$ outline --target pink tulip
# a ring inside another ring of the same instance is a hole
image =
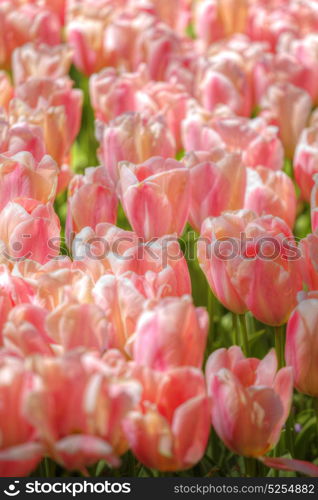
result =
[[[168,129],[164,120],[160,117],[154,117],[148,118],[138,113],[125,113],[109,123],[110,124],[101,128],[98,135],[101,145],[99,154],[101,162],[105,167],[110,181],[116,184],[119,176],[118,163],[121,161],[127,161],[135,163],[140,163],[144,162],[153,156],[160,155],[166,158],[175,157],[176,153],[176,145],[173,137]]]
[[[157,16],[165,23],[179,32],[183,34],[185,29],[190,22],[191,10],[191,3],[187,0],[177,0],[172,4],[170,5],[160,0],[151,0],[151,2],[145,0],[131,0],[130,2],[133,6]]]
[[[24,259],[31,259],[43,263],[59,254],[60,223],[51,203],[43,204],[36,200],[28,198],[18,198],[9,202],[2,210],[0,216],[0,240],[5,244],[6,248],[4,255],[9,262]]]
[[[1,32],[0,37],[0,66],[9,66],[12,53],[15,48],[32,41],[39,43],[44,43],[52,46],[60,43],[60,23],[57,17],[53,13],[34,3],[28,2],[22,3],[17,0],[9,1],[2,1],[0,5]]]
[[[22,304],[14,307],[8,316],[7,321],[3,330],[4,346],[18,353],[23,356],[28,356],[37,353],[43,355],[52,355],[53,351],[50,345],[55,341],[49,337],[45,325],[45,321],[47,314],[46,310],[32,304]]]
[[[221,39],[224,35],[224,28],[221,22],[220,18],[218,14],[218,9],[217,0],[203,0],[195,5],[195,29],[197,36],[204,42],[204,47],[208,47],[217,40]]]
[[[44,142],[43,130],[38,126],[26,123],[20,122],[10,126],[8,121],[5,118],[0,124],[0,152],[6,155],[11,156],[21,152],[27,152],[31,153],[37,162],[41,161],[46,153],[46,148]]]
[[[37,377],[30,371],[24,368],[23,363],[19,361],[8,358],[0,361],[0,395],[2,403],[0,410],[1,445],[0,450],[0,471],[1,477],[13,477],[26,476],[30,474],[40,461],[43,453],[43,447],[36,439],[36,432],[34,427],[27,418],[25,409],[27,400],[38,385],[39,381]]]
[[[201,368],[206,344],[208,328],[208,314],[203,308],[194,308],[190,296],[184,296],[180,298],[169,298],[163,299],[154,307],[149,306],[139,318],[134,335],[131,340],[133,358],[138,365],[142,365],[162,372],[182,366],[190,366]]]
[[[311,216],[312,228],[313,232],[316,232],[318,228],[318,174],[314,176],[314,178],[315,184],[312,191],[311,196]]]
[[[65,12],[67,1],[68,0],[44,0],[44,2],[45,8],[54,13],[60,20],[61,25],[63,26],[65,21]]]
[[[260,216],[267,214],[282,218],[292,229],[294,225],[296,214],[296,194],[294,185],[291,179],[284,172],[274,171],[264,167],[260,166],[253,169],[247,168],[247,187],[245,197],[244,208],[252,210]]]
[[[0,71],[0,108],[2,107],[6,109],[8,108],[9,104],[10,101],[13,96],[13,89],[11,85],[9,77],[5,71]]]
[[[50,156],[44,156],[38,164],[35,160],[30,152],[22,152],[12,156],[0,155],[0,211],[4,208],[7,203],[15,198],[32,198],[44,203],[54,200],[57,183],[57,175],[58,171],[55,163]]]
[[[190,468],[202,458],[206,447],[210,428],[209,421],[208,399],[206,395],[202,373],[197,369],[189,367],[181,367],[162,374],[145,368],[137,370],[137,375],[144,387],[142,406],[139,410],[130,412],[124,420],[124,432],[131,448],[137,459],[148,467],[164,471],[174,471]]]
[[[107,222],[115,224],[117,216],[117,198],[112,189],[108,185],[106,173],[104,167],[93,167],[85,169],[85,175],[78,175],[73,178],[69,186],[68,199],[68,208],[66,224],[66,235],[69,247],[74,235],[87,226],[95,230],[97,223]],[[87,200],[90,200],[89,206],[83,210]]]
[[[227,210],[234,210],[242,208],[244,203],[244,196],[246,184],[246,170],[241,163],[239,155],[232,153],[227,154],[222,150],[217,149],[210,152],[196,152],[190,153],[186,156],[184,161],[186,165],[190,170],[191,194],[189,221],[193,228],[199,232],[202,224],[205,219],[210,216],[217,216]]]
[[[64,44],[53,46],[43,44],[37,45],[33,43],[29,43],[18,48],[13,52],[12,61],[12,69],[15,86],[22,84],[30,78],[47,78],[56,79],[67,76],[69,72],[72,60],[72,50],[68,45]]]
[[[306,238],[300,240],[299,247],[302,257],[302,262],[303,280],[305,284],[307,289],[311,291],[318,289],[318,234],[309,234]]]
[[[122,203],[128,220],[136,233],[147,241],[168,234],[174,234],[181,235],[188,218],[190,198],[190,180],[189,172],[181,163],[171,159],[166,160],[161,157],[154,157],[140,165],[122,163],[120,170],[120,186]]]
[[[318,126],[314,126],[303,130],[296,148],[294,160],[294,166],[295,178],[301,190],[301,194],[306,201],[310,201],[311,192],[314,186],[314,174],[318,174]]]
[[[90,78],[90,94],[92,105],[94,109],[96,118],[106,123],[109,121],[126,112],[130,112],[137,111],[136,94],[146,82],[146,69],[143,65],[136,73],[125,73],[119,72],[114,68],[110,67],[103,69],[99,74],[93,74]]]
[[[250,167],[255,167],[261,165],[274,170],[280,170],[283,166],[284,151],[281,143],[277,135],[277,129],[268,125],[263,119],[258,118],[251,120],[241,117],[231,117],[211,118],[206,121],[202,116],[191,115],[191,112],[183,122],[183,143],[186,150],[210,150],[216,147],[224,148],[230,152],[240,153],[243,165]]]
[[[299,138],[308,121],[311,110],[312,104],[311,98],[307,92],[289,83],[278,83],[270,86],[266,95],[260,102],[261,114],[269,123],[278,127],[281,139],[284,146],[286,155],[292,159]]]
[[[82,100],[82,91],[77,89],[72,89],[72,81],[66,78],[57,80],[53,80],[48,78],[31,78],[26,82],[15,89],[15,97],[10,104],[10,113],[14,122],[23,120],[41,126],[43,130],[47,152],[61,165],[65,156],[69,153],[72,144],[80,128]]]
[[[277,371],[277,362],[274,350],[270,351],[262,361],[255,358],[245,358],[239,346],[233,346],[229,349],[219,349],[209,356],[206,368],[206,373],[208,392],[212,399],[211,409],[212,423],[215,430],[227,447],[237,454],[252,457],[259,457],[265,454],[277,444],[283,426],[288,416],[292,399],[293,381],[292,370],[287,367]]]
[[[206,219],[201,228],[201,238],[198,242],[198,259],[213,291],[220,301],[228,308],[239,315],[249,309],[258,320],[271,325],[279,325],[285,323],[296,303],[296,296],[302,285],[300,263],[300,253],[296,246],[291,230],[283,220],[272,216],[264,216],[257,218],[255,213],[245,210],[236,212],[228,212],[219,217]]]
[[[109,344],[109,325],[103,312],[99,307],[93,304],[81,304],[70,297],[63,302],[53,311],[47,316],[46,323],[48,334],[55,342],[60,345],[66,350],[71,350],[78,347],[83,347],[101,352],[107,349]]]
[[[41,379],[42,385],[32,396],[31,403],[28,408],[28,417],[37,428],[49,455],[63,466],[69,469],[81,469],[103,459],[113,466],[120,465],[119,456],[127,450],[127,444],[122,429],[122,422],[127,413],[135,408],[140,398],[140,384],[132,380],[121,380],[117,377],[107,374],[107,366],[89,354],[82,354],[74,351],[58,358],[38,357],[35,361],[34,370]]]
[[[318,397],[318,375],[317,371],[318,349],[316,337],[317,337],[318,317],[318,297],[309,293],[307,298],[301,300],[293,312],[288,322],[285,352],[286,364],[292,367],[294,373],[295,387],[301,392],[310,395],[314,397]]]

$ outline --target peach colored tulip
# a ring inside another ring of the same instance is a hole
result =
[[[273,171],[265,167],[260,166],[253,169],[247,168],[247,187],[245,197],[244,208],[252,210],[260,216],[267,214],[282,218],[292,229],[294,225],[296,214],[296,194],[294,185],[291,179],[284,172],[278,171]]]
[[[6,109],[7,109],[10,101],[13,96],[13,90],[8,74],[4,71],[0,71],[0,108],[2,107]]]
[[[38,201],[30,198],[18,198],[9,202],[2,210],[0,216],[0,240],[7,246],[3,256],[10,262],[23,259],[31,259],[39,262],[44,263],[58,255],[59,251],[60,222],[54,211],[52,204],[42,204]]]
[[[46,148],[44,142],[44,136],[41,127],[27,123],[19,122],[10,126],[8,120],[4,119],[0,123],[0,152],[6,155],[11,156],[21,152],[30,152],[36,161],[40,162],[46,153]]]
[[[191,197],[189,221],[193,228],[199,232],[202,224],[205,219],[210,216],[217,216],[227,210],[235,210],[243,207],[246,184],[246,170],[241,163],[240,156],[234,153],[226,153],[222,150],[217,149],[210,152],[195,152],[187,154],[184,160],[185,165],[190,169]]]
[[[293,163],[294,167],[295,178],[301,190],[301,194],[306,201],[310,201],[311,192],[314,186],[314,181],[313,176],[318,173],[318,126],[314,126],[309,128],[304,129],[301,135],[296,149]]]
[[[316,232],[318,228],[318,174],[313,177],[313,178],[315,182],[311,195],[311,216],[312,228],[313,232]]]
[[[34,159],[31,153],[27,152],[21,152],[12,156],[0,155],[0,211],[4,208],[7,203],[15,198],[32,198],[44,203],[54,201],[57,182],[57,177],[58,169],[53,159],[46,154],[38,164]]]
[[[236,212],[227,212],[219,217],[206,219],[201,228],[201,238],[198,242],[198,259],[213,291],[218,298],[224,305],[235,313],[240,314],[249,309],[258,320],[271,325],[279,325],[286,322],[296,303],[297,292],[301,290],[302,286],[300,260],[300,252],[296,246],[291,230],[283,220],[272,216],[257,217],[255,212],[244,210]]]
[[[107,126],[101,127],[98,133],[98,138],[101,144],[99,155],[101,162],[105,167],[110,180],[116,185],[119,175],[118,163],[121,161],[127,161],[135,163],[141,163],[153,156],[160,155],[166,158],[175,157],[176,153],[176,146],[175,141],[164,120],[160,117],[147,117],[138,113],[125,113],[109,123]]]
[[[104,459],[113,466],[118,466],[120,462],[118,457],[127,450],[127,445],[122,429],[122,421],[129,411],[135,408],[140,398],[140,384],[131,379],[123,380],[107,375],[107,367],[90,355],[73,352],[57,358],[39,357],[34,360],[34,370],[42,380],[42,386],[32,394],[32,398],[27,408],[28,416],[37,429],[49,455],[63,466],[69,469],[80,469],[93,464],[99,460]]]
[[[18,48],[13,52],[12,59],[12,67],[14,84],[17,86],[25,82],[31,77],[40,78],[47,78],[56,79],[67,76],[69,72],[72,60],[72,50],[68,45],[64,44],[53,46],[42,44],[29,43]]]
[[[89,87],[91,100],[94,110],[96,118],[106,123],[115,118],[123,113],[128,112],[137,111],[136,96],[136,92],[141,89],[147,80],[146,70],[145,66],[141,66],[136,73],[126,73],[117,71],[115,68],[110,67],[103,69],[100,73],[94,74],[90,77]]]
[[[117,198],[112,188],[108,185],[106,172],[104,167],[92,167],[85,169],[84,175],[78,175],[73,178],[69,185],[68,198],[68,207],[66,225],[66,235],[69,247],[75,234],[85,227],[88,226],[95,230],[97,223],[107,222],[115,224],[117,217]],[[87,200],[91,201],[84,211],[82,207],[86,205]]]
[[[161,1],[162,0],[151,0],[150,2],[143,0],[131,0],[130,3],[132,6],[136,7],[141,10],[143,9],[147,12],[159,17],[162,21],[182,34],[184,33],[184,30],[190,21],[191,11],[191,1],[187,0],[177,0],[171,5]]]
[[[28,356],[33,354],[52,355],[53,351],[50,344],[55,344],[54,340],[48,336],[45,325],[45,320],[48,312],[42,308],[32,304],[21,304],[13,308],[8,316],[7,321],[3,330],[3,340],[4,346],[18,353],[23,356]]]
[[[109,325],[103,312],[99,307],[93,304],[81,304],[71,298],[61,303],[58,307],[47,316],[46,321],[46,326],[48,334],[55,342],[60,345],[66,350],[70,350],[79,347],[84,347],[87,349],[97,350],[102,352],[108,348],[109,342]]]
[[[260,102],[261,114],[270,124],[278,126],[281,140],[284,146],[287,157],[292,158],[298,141],[301,134],[308,122],[312,104],[312,100],[307,92],[287,82],[280,82],[269,87],[268,92]]]
[[[15,97],[10,104],[10,114],[14,122],[23,121],[27,120],[30,123],[42,126],[47,152],[61,165],[65,156],[69,153],[70,148],[80,128],[82,101],[82,91],[78,89],[72,89],[73,82],[67,78],[55,80],[47,78],[32,78],[15,89]]]
[[[299,241],[299,248],[301,252],[302,258],[302,262],[303,280],[305,284],[307,289],[311,291],[318,289],[318,234],[310,234],[305,238]]]
[[[172,368],[183,366],[190,366],[201,368],[206,344],[208,328],[208,314],[203,308],[195,308],[189,295],[181,298],[169,298],[163,299],[153,308],[150,304],[139,318],[135,333],[131,339],[130,345],[135,362],[139,365],[147,366],[158,371],[165,372]]]
[[[21,3],[16,0],[10,0],[10,2],[4,0],[0,4],[0,18],[2,27],[0,37],[0,66],[10,66],[12,52],[15,48],[32,41],[39,43],[45,43],[52,46],[60,43],[60,23],[57,17],[53,13],[34,3],[29,2]]]
[[[181,163],[171,159],[165,159],[161,157],[153,157],[142,164],[136,165],[123,162],[120,168],[120,187],[122,204],[127,217],[132,227],[136,233],[147,241],[168,234],[174,234],[181,235],[187,221],[188,216],[191,191],[189,171]]]
[[[218,13],[219,17],[224,28],[225,36],[240,32],[245,32],[248,12],[249,4],[249,0],[217,0]]]
[[[290,317],[287,327],[287,333],[285,351],[286,364],[292,367],[294,373],[295,387],[301,392],[310,395],[314,397],[318,397],[318,374],[317,370],[318,350],[317,339],[318,317],[318,298],[316,293],[311,296],[310,292],[305,299],[300,301]]]
[[[144,388],[142,405],[140,409],[130,412],[124,419],[124,432],[131,448],[137,459],[148,467],[164,471],[175,471],[190,468],[202,458],[206,447],[210,429],[209,420],[209,405],[205,390],[204,381],[201,371],[191,367],[183,367],[170,370],[164,374],[145,369],[138,370],[137,374]]]
[[[36,467],[42,457],[44,451],[42,446],[36,439],[36,432],[34,427],[27,418],[25,408],[28,399],[39,383],[38,378],[29,371],[24,368],[23,363],[12,359],[8,358],[0,361],[0,397],[2,402],[0,410],[1,448],[0,446],[0,471],[1,477],[16,477],[29,475]]]
[[[274,170],[279,170],[283,168],[284,151],[280,140],[277,135],[277,128],[270,126],[262,119],[258,118],[250,120],[243,117],[229,117],[225,116],[220,118],[211,116],[207,119],[202,116],[190,112],[182,124],[183,132],[183,143],[186,150],[210,150],[216,147],[224,148],[230,152],[240,153],[244,165],[248,167],[254,167],[261,165]]]
[[[208,392],[212,399],[211,410],[213,427],[226,446],[239,455],[254,457],[259,457],[265,454],[277,444],[283,426],[288,416],[292,400],[293,380],[291,368],[287,367],[277,371],[277,362],[274,350],[270,351],[262,361],[254,358],[245,358],[239,346],[233,346],[229,349],[219,349],[209,356],[206,368],[206,373]]]

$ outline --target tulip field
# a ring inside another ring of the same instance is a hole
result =
[[[60,477],[318,477],[318,0],[0,0],[0,477]]]

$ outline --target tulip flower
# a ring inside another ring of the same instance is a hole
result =
[[[318,297],[316,292],[307,294],[303,301],[300,295],[300,301],[288,321],[287,330],[285,353],[286,364],[292,367],[294,375],[295,387],[301,392],[310,395],[314,397],[318,397],[318,377],[317,368],[318,352],[317,339],[318,317]]]
[[[318,228],[318,174],[314,176],[314,178],[315,184],[311,194],[311,215],[312,229],[315,233]]]
[[[312,291],[318,289],[318,235],[314,233],[315,234],[310,234],[304,239],[300,240],[299,247],[302,257],[302,262],[303,280],[305,285],[308,290]]]
[[[247,168],[247,187],[245,197],[244,208],[252,210],[260,216],[266,214],[270,214],[283,219],[288,224],[290,228],[293,228],[296,215],[296,194],[293,182],[284,172],[277,171],[273,171],[267,168],[259,166],[254,169]]]
[[[260,102],[261,114],[269,123],[278,127],[281,139],[284,146],[287,157],[292,158],[298,141],[303,130],[307,124],[311,110],[312,104],[312,100],[307,92],[289,83],[278,83],[269,87],[268,92]]]
[[[204,46],[208,47],[214,42],[222,38],[224,34],[224,28],[218,15],[218,11],[217,0],[202,0],[195,5],[195,17],[194,22],[195,26],[195,30],[200,41],[204,42]]]
[[[231,34],[245,31],[249,6],[248,0],[240,0],[237,2],[234,0],[218,0],[218,14],[220,18],[221,22],[224,27],[225,36],[231,35]]]
[[[140,462],[149,467],[164,471],[175,471],[189,468],[196,464],[203,456],[207,443],[210,428],[209,421],[209,407],[205,389],[203,375],[199,370],[191,367],[182,367],[170,370],[164,374],[146,369],[139,369],[136,373],[144,388],[141,408],[131,412],[125,417],[123,423],[125,435],[134,454]]]
[[[121,161],[127,161],[135,163],[141,163],[153,156],[160,155],[166,158],[174,158],[176,154],[176,145],[173,137],[168,129],[164,120],[160,117],[148,118],[138,113],[125,113],[109,123],[107,126],[101,127],[98,133],[98,138],[101,144],[99,155],[101,162],[105,167],[110,181],[116,185],[118,181],[119,175],[118,163]]]
[[[116,69],[111,67],[103,69],[100,73],[94,74],[90,77],[90,82],[89,84],[91,101],[94,109],[96,118],[106,123],[109,121],[126,112],[130,112],[137,111],[136,94],[146,82],[146,69],[143,65],[136,73],[119,73]]]
[[[120,168],[120,185],[122,204],[127,217],[132,227],[136,233],[147,241],[169,234],[181,235],[188,219],[190,196],[190,179],[189,172],[181,163],[171,159],[166,160],[161,157],[154,157],[140,165],[123,163]]]
[[[214,294],[229,309],[238,314],[242,314],[249,309],[257,319],[265,323],[275,326],[285,323],[295,306],[297,293],[302,287],[300,260],[300,252],[296,246],[291,230],[283,220],[272,216],[257,217],[254,212],[244,210],[236,212],[226,212],[219,217],[206,219],[201,228],[201,237],[198,242],[198,257],[200,265],[205,274]]]
[[[314,186],[314,181],[313,176],[318,173],[318,126],[314,126],[303,130],[296,148],[294,160],[293,164],[294,168],[295,178],[301,190],[301,194],[306,201],[310,201],[311,192]]]
[[[41,127],[27,123],[19,122],[10,126],[6,120],[3,120],[0,126],[0,152],[8,156],[13,156],[17,153],[24,152],[32,153],[33,157],[37,162],[41,161],[46,153],[46,148],[44,142],[44,136]]]
[[[12,57],[12,64],[13,78],[15,86],[22,84],[30,78],[47,78],[56,79],[64,77],[69,73],[73,54],[71,49],[68,45],[64,44],[53,46],[54,47],[44,44],[40,44],[28,43],[14,50]]]
[[[43,204],[36,200],[28,198],[18,198],[9,202],[3,209],[0,214],[0,240],[5,244],[6,249],[3,255],[9,262],[24,259],[31,259],[43,263],[47,262],[50,258],[53,258],[59,254],[60,223],[51,203]]]
[[[31,153],[27,152],[21,152],[12,156],[0,155],[0,211],[4,208],[7,203],[15,198],[32,198],[44,203],[54,200],[57,183],[58,168],[52,158],[47,155],[43,157],[39,163],[36,162]]]
[[[227,350],[223,348],[216,351],[210,355],[206,368],[206,375],[208,392],[212,400],[211,409],[212,423],[215,430],[226,446],[236,453],[248,457],[261,457],[276,445],[279,439],[282,428],[288,416],[292,400],[293,382],[292,370],[288,367],[277,371],[277,360],[274,350],[270,351],[262,361],[255,358],[245,358],[239,346],[233,346]]]
[[[82,469],[86,466],[92,465],[100,459],[104,459],[113,466],[119,466],[119,456],[127,450],[127,444],[122,429],[122,422],[127,413],[135,408],[140,398],[140,384],[133,380],[122,380],[105,374],[105,366],[90,354],[82,354],[74,351],[66,355],[55,358],[41,357],[36,358],[34,362],[34,372],[40,377],[42,384],[33,394],[27,409],[27,413],[32,423],[36,426],[49,455],[63,466],[69,469]]]
[[[27,418],[25,409],[27,400],[38,385],[39,383],[38,377],[24,367],[23,363],[19,361],[8,358],[0,361],[0,396],[2,403],[0,410],[1,445],[0,450],[0,469],[1,477],[13,477],[26,476],[30,474],[40,461],[44,452],[43,447],[36,439],[36,431],[34,427]]]
[[[202,224],[205,219],[210,216],[217,216],[227,210],[234,210],[242,208],[244,203],[244,196],[246,185],[246,170],[241,163],[240,156],[234,153],[226,153],[222,150],[217,149],[211,152],[196,152],[190,153],[185,157],[184,162],[190,171],[191,197],[189,217],[189,221],[193,228],[199,232]]]
[[[201,369],[206,344],[208,328],[208,314],[203,308],[195,308],[189,296],[184,296],[180,298],[169,298],[163,299],[154,307],[149,306],[141,315],[136,326],[135,333],[131,340],[133,358],[138,365],[147,366],[155,370],[163,372],[181,366],[193,366]]]
[[[5,71],[0,71],[0,107],[7,109],[10,101],[13,96],[13,90],[10,81],[9,77]]]
[[[68,198],[68,210],[66,224],[66,235],[70,247],[73,236],[86,226],[88,226],[95,230],[97,223],[107,222],[115,224],[117,216],[117,198],[112,189],[108,185],[106,173],[104,167],[93,167],[85,169],[85,175],[78,175],[73,178],[69,185]],[[90,202],[89,205],[84,211],[83,208],[89,198]]]
[[[10,114],[14,122],[24,121],[42,126],[47,151],[61,166],[65,157],[69,152],[71,146],[80,128],[82,100],[82,91],[77,89],[72,89],[72,81],[65,78],[64,79],[54,80],[47,78],[30,78],[29,80],[15,89],[15,97],[10,104]]]

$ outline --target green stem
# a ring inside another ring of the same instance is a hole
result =
[[[210,354],[213,350],[214,327],[214,317],[215,313],[214,302],[214,298],[213,294],[209,285],[207,287],[207,307],[209,318],[209,322],[208,343],[208,354]]]
[[[234,332],[234,344],[236,345],[240,345],[239,338],[239,328],[238,319],[236,314],[232,313],[233,328]]]
[[[245,475],[248,477],[256,477],[256,463],[254,458],[249,457],[245,457],[244,459],[245,465]]]
[[[248,333],[246,321],[246,317],[243,313],[243,315],[238,315],[239,321],[241,328],[242,337],[243,347],[244,351],[246,356],[249,357],[250,353],[248,338]]]
[[[285,364],[284,353],[284,326],[278,326],[276,327],[275,328],[275,346],[278,364],[278,369],[282,368]]]
[[[285,425],[286,427],[286,446],[290,453],[293,458],[294,456],[294,419],[293,414],[291,409],[290,413]]]
[[[313,398],[313,407],[315,415],[316,421],[316,428],[317,442],[318,440],[318,398]]]

